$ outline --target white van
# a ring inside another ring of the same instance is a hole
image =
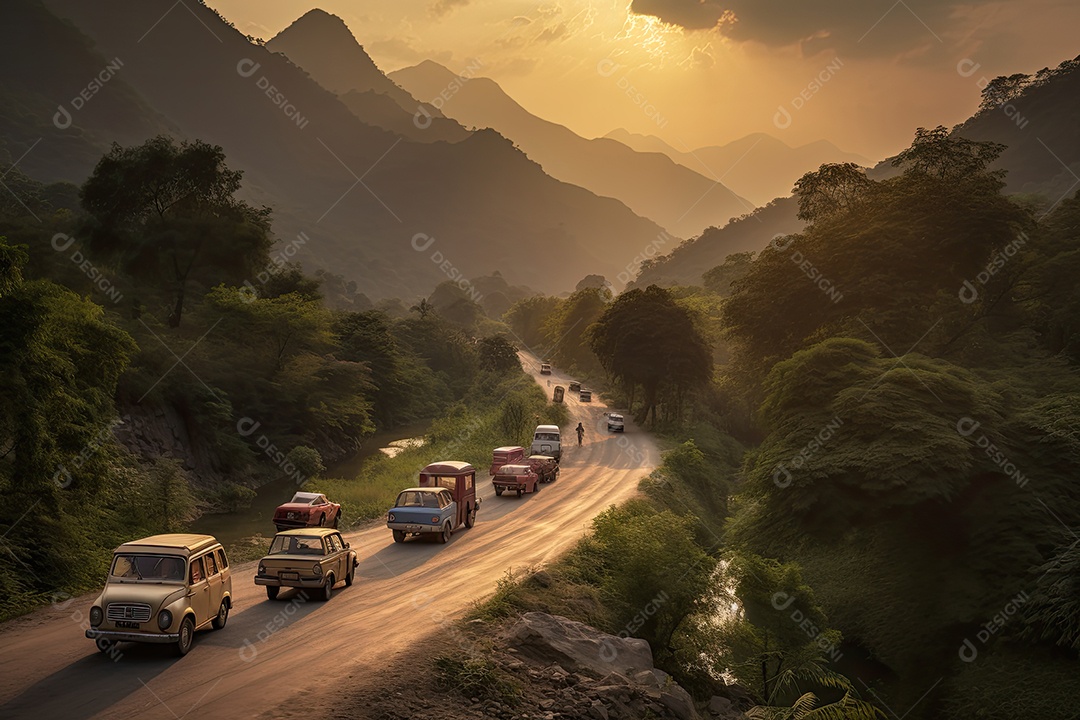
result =
[[[558,461],[561,457],[561,435],[560,428],[555,425],[538,425],[534,433],[534,438],[531,447],[531,454],[536,455],[544,455],[553,457]]]
[[[617,432],[621,433],[624,432],[624,418],[622,414],[616,413],[606,413],[607,417],[607,428],[609,432]]]

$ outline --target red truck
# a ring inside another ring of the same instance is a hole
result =
[[[520,446],[506,446],[495,448],[492,453],[492,461],[489,470],[489,475],[494,476],[500,467],[509,464],[515,464],[523,462],[525,455],[525,449]]]

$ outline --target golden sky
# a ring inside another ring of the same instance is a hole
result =
[[[617,128],[661,137],[680,150],[728,142],[754,132],[766,132],[792,145],[823,139],[876,160],[907,146],[917,126],[952,125],[968,117],[979,104],[979,79],[1054,66],[1080,54],[1080,4],[1074,0],[983,1],[925,0],[564,0],[537,3],[525,0],[206,0],[244,32],[268,39],[315,6],[342,17],[382,70],[390,71],[431,58],[455,71],[479,67],[474,73],[492,78],[529,111],[592,138]]]

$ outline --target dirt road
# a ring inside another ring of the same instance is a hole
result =
[[[600,402],[583,404],[571,393],[566,395],[572,421],[562,430],[565,445],[560,478],[534,495],[495,497],[484,471],[478,479],[483,500],[475,528],[457,531],[448,545],[420,540],[396,545],[384,523],[346,534],[360,558],[359,576],[352,588],[340,584],[329,603],[298,599],[295,591],[283,592],[276,602],[267,601],[264,589],[254,585],[255,563],[233,566],[234,609],[224,630],[198,632],[193,650],[183,658],[175,657],[170,647],[122,643],[118,660],[97,651],[80,626],[94,596],[76,598],[0,626],[0,718],[22,718],[80,720],[87,718],[234,718],[292,716],[325,717],[342,690],[362,678],[366,670],[384,665],[394,652],[433,633],[466,610],[471,602],[490,594],[507,570],[545,563],[582,536],[595,514],[633,494],[639,479],[659,463],[659,453],[651,438],[628,422],[625,435],[608,435]],[[554,384],[568,385],[565,375],[539,376],[536,361],[526,358],[527,369],[548,393]],[[573,429],[580,420],[587,429],[584,445],[577,448]]]

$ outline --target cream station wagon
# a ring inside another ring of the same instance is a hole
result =
[[[116,642],[126,641],[165,644],[173,644],[181,656],[191,649],[196,631],[211,624],[216,630],[225,627],[232,604],[231,572],[223,546],[213,536],[192,534],[163,534],[123,544],[115,550],[105,588],[94,602],[89,614],[91,628],[85,631],[86,637],[95,640],[99,651],[108,652]]]

